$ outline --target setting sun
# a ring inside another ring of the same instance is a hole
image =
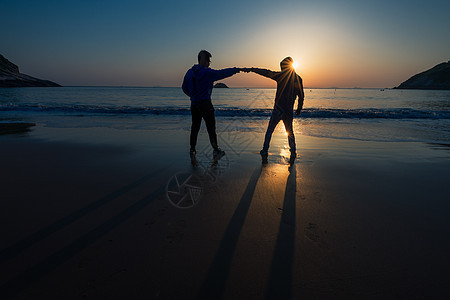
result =
[[[292,64],[292,67],[295,71],[297,69],[298,65],[298,63],[294,61]]]

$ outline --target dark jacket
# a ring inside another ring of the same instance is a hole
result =
[[[258,74],[272,79],[277,82],[277,88],[274,108],[278,109],[289,114],[293,114],[293,108],[295,100],[298,96],[299,103],[301,107],[303,106],[304,96],[302,78],[298,75],[292,69],[288,68],[285,69],[280,72],[273,71],[265,69],[260,69],[254,68],[254,72]]]
[[[211,95],[214,81],[220,80],[231,76],[239,72],[239,68],[231,68],[216,70],[209,68],[196,64],[190,69],[186,73],[183,81],[182,88],[186,95],[190,96],[191,102],[192,104],[196,104],[204,100],[211,100]]]

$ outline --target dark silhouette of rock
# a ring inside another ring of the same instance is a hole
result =
[[[51,81],[39,79],[25,74],[20,73],[18,66],[14,64],[0,54],[0,87],[60,87],[60,85]]]
[[[228,88],[228,86],[226,84],[222,83],[216,83],[214,86],[214,88]]]
[[[413,76],[406,81],[402,83],[394,89],[413,89],[436,90],[450,90],[450,61],[439,64],[432,68],[428,70]]]
[[[24,133],[30,131],[30,127],[32,127],[36,125],[35,123],[15,122],[9,123],[0,122],[0,135],[9,134],[20,133]]]

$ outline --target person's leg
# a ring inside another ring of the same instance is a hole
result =
[[[216,129],[216,125],[215,116],[213,105],[209,102],[202,107],[202,113],[207,129],[211,145],[216,151],[218,148]]]
[[[283,117],[283,121],[286,131],[288,135],[288,140],[290,148],[291,154],[291,156],[296,156],[296,147],[295,138],[293,130],[293,116],[287,115],[289,116],[284,115]]]
[[[264,145],[263,143],[263,148],[261,151],[261,155],[265,154],[267,155],[271,138],[272,135],[277,125],[281,119],[281,112],[275,109],[274,109],[271,116],[265,136]]]
[[[201,126],[202,117],[202,113],[197,105],[191,105],[191,109],[192,121],[190,139],[190,143],[191,151],[195,149],[197,141],[198,134]]]

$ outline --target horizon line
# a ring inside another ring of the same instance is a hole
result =
[[[129,88],[178,88],[182,89],[181,88],[180,86],[163,86],[155,85],[151,86],[127,85],[63,85],[60,87],[106,87]],[[311,89],[395,89],[395,87],[337,87],[331,86],[333,87],[304,87],[304,90]],[[276,91],[276,87],[228,87],[224,89],[230,88],[228,89],[275,89]]]

